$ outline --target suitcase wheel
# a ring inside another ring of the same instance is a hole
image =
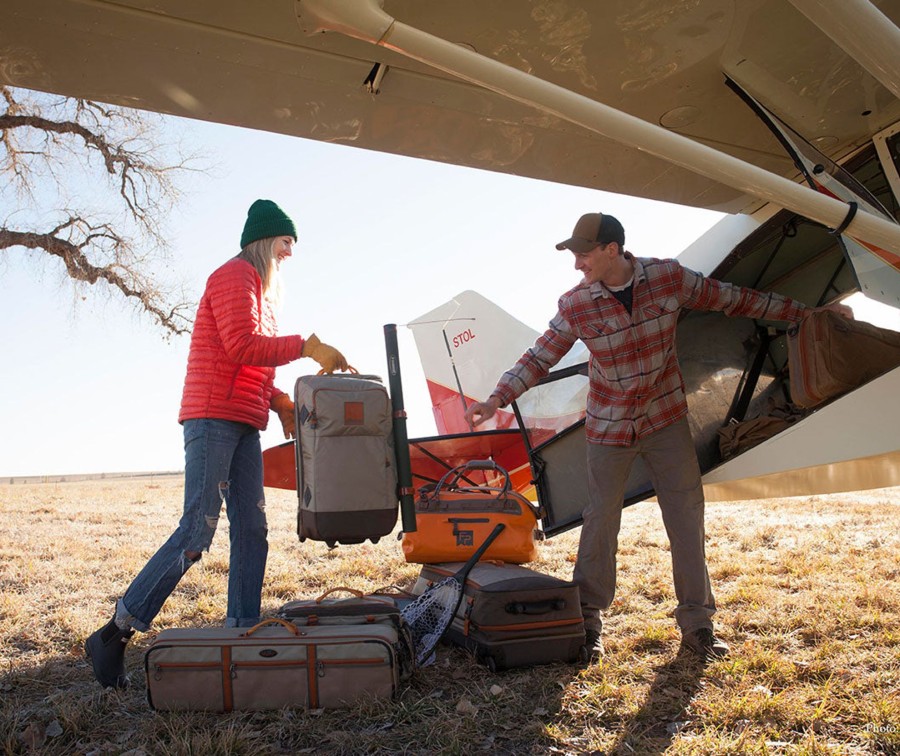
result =
[[[375,537],[370,539],[372,543],[372,544],[376,544],[379,542],[380,538],[380,535],[379,537]]]
[[[476,660],[485,665],[491,673],[496,673],[498,669],[496,661],[489,653],[482,653],[477,655]]]

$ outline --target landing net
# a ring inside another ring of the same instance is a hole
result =
[[[431,662],[434,649],[451,622],[458,606],[462,591],[462,586],[458,580],[453,577],[449,577],[434,585],[402,610],[402,614],[411,631],[414,645],[417,666],[425,666]]]

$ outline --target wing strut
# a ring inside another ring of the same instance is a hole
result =
[[[383,11],[377,0],[297,0],[296,7],[301,28],[310,35],[327,31],[334,31],[377,45],[578,125],[621,143],[626,144],[751,195],[778,205],[832,228],[838,227],[848,215],[848,204],[743,161],[511,67],[397,21]],[[862,211],[852,219],[848,232],[855,237],[900,253],[900,226]]]
[[[791,4],[847,53],[900,100],[900,29],[868,0],[790,0]]]

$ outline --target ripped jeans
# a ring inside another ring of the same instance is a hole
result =
[[[257,623],[260,615],[261,593],[268,549],[260,438],[258,430],[246,424],[216,419],[196,419],[184,421],[185,459],[185,493],[183,514],[176,530],[139,573],[117,605],[116,621],[119,626],[127,625],[145,632],[182,577],[194,562],[185,554],[209,551],[224,500],[231,534],[226,627],[248,627]]]

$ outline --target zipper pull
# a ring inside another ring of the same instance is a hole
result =
[[[236,667],[235,663],[232,663],[229,668],[229,674],[231,679],[235,679],[236,677]]]
[[[325,677],[325,665],[324,661],[319,660],[321,661],[317,661],[316,666],[317,676],[321,678]]]

